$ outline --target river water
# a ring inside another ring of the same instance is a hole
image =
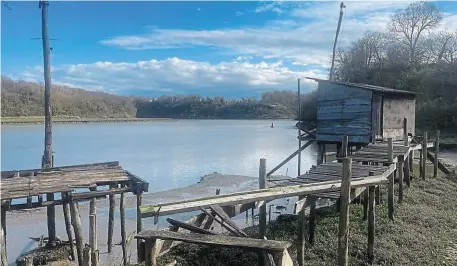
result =
[[[147,204],[173,200],[180,197],[196,197],[214,193],[215,188],[221,188],[222,193],[238,192],[245,185],[251,189],[257,185],[259,158],[267,159],[267,170],[273,168],[298,148],[297,133],[294,121],[240,120],[176,120],[147,122],[80,124],[54,124],[53,129],[53,149],[56,166],[113,161],[119,161],[121,166],[149,182],[149,192],[163,192],[149,196],[145,195],[143,201]],[[1,170],[15,170],[33,168],[40,168],[44,145],[44,125],[1,125]],[[29,242],[28,236],[38,237],[46,232],[45,209],[25,213],[19,212],[8,213],[7,219],[8,241],[8,260],[11,264]],[[175,190],[168,193],[167,190],[193,185],[199,182],[201,177],[215,172],[226,174],[216,187],[206,186],[181,191]],[[97,230],[99,230],[99,250],[106,250],[107,211],[101,201],[97,216]],[[302,171],[310,168],[316,161],[316,148],[311,146],[302,153]],[[297,159],[295,157],[274,174],[296,177],[297,172]],[[135,229],[136,213],[134,205],[127,205],[127,231],[131,232]],[[57,206],[57,235],[66,238],[61,209]],[[87,211],[83,207],[81,215],[83,226],[87,231]],[[155,227],[152,223],[152,219],[144,219],[145,228]],[[119,233],[119,214],[116,213],[115,231]],[[169,225],[164,218],[160,219],[158,226],[163,227]],[[248,180],[230,175],[238,175],[255,177]],[[190,217],[191,213],[176,218],[184,220]],[[117,259],[119,257],[107,257],[106,260]],[[115,242],[120,240],[116,233]],[[225,181],[225,177],[234,179]],[[273,121],[275,128],[270,128]],[[105,251],[101,256],[107,256]]]
[[[259,158],[267,159],[267,169],[271,169],[298,148],[297,131],[294,127],[295,122],[287,120],[276,121],[236,120],[178,120],[149,122],[80,124],[54,124],[53,129],[53,149],[56,166],[112,161],[119,161],[121,166],[148,181],[151,192],[160,191],[194,184],[199,181],[201,176],[214,172],[239,175],[258,176]],[[2,125],[1,130],[1,171],[34,168],[40,168],[44,145],[44,125]],[[302,158],[303,169],[309,168],[315,161],[315,147],[303,151]],[[297,172],[297,159],[295,158],[279,170],[276,174],[295,176]],[[272,121],[276,127],[271,128]]]

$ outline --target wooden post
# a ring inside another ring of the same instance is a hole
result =
[[[82,229],[81,226],[81,222],[78,209],[77,204],[76,202],[72,202],[71,204],[70,202],[71,216],[71,221],[73,225],[75,235],[77,252],[78,264],[79,266],[83,266],[83,246],[84,246]]]
[[[351,170],[352,158],[343,158],[343,172],[341,188],[340,197],[340,202],[341,206],[340,208],[339,231],[338,237],[339,259],[339,266],[348,266],[348,245],[349,223],[349,211],[351,179]]]
[[[298,105],[298,116],[297,114],[298,122],[298,146],[299,150],[298,157],[298,163],[297,168],[298,166],[297,172],[299,177],[301,174],[301,149],[300,151],[301,145],[301,106],[300,87],[300,79],[298,79],[298,93],[297,97]]]
[[[264,203],[259,209],[259,238],[263,240],[266,234],[266,206]],[[263,159],[260,159],[259,178],[259,189],[263,189],[266,188],[266,159],[261,158]],[[259,265],[265,265],[265,260],[267,259],[264,252],[260,252],[259,255]]]
[[[404,118],[403,123],[403,134],[404,146],[409,146],[408,134],[407,127],[407,118]]]
[[[157,249],[157,239],[146,239],[145,244],[145,266],[156,266],[157,264],[156,259],[159,251]]]
[[[6,227],[6,207],[1,207],[1,226],[3,230],[3,240],[5,243],[5,247],[6,245],[7,232]]]
[[[311,197],[310,200],[310,205],[309,224],[309,235],[308,242],[312,245],[314,245],[315,237],[316,219],[316,212],[317,198],[313,197]]]
[[[90,214],[89,217],[89,245],[92,249],[93,250],[97,250],[97,246],[96,231],[96,215],[92,214]]]
[[[123,262],[123,266],[127,266],[128,263],[127,259],[126,238],[126,230],[125,225],[126,227],[125,220],[125,193],[121,193],[120,202],[120,207],[121,231],[121,242],[122,246]]]
[[[375,191],[375,201],[376,205],[380,205],[381,203],[381,199],[380,186],[378,186],[380,185],[376,186]]]
[[[366,220],[368,217],[369,198],[369,191],[368,187],[366,187],[364,192],[363,205],[363,211],[364,213],[363,220]],[[369,176],[374,176],[374,172],[369,171]]]
[[[99,263],[99,250],[92,250],[91,255],[91,260],[92,266],[97,266],[99,265],[98,261]]]
[[[137,223],[137,234],[141,232],[142,231],[143,225],[141,215],[140,207],[142,204],[142,197],[143,187],[143,183],[139,182],[137,184],[136,196],[137,198],[137,218],[136,216]],[[138,261],[141,262],[142,262],[142,257],[139,256],[143,254],[140,254],[141,244],[143,242],[141,239],[137,239],[137,249]]]
[[[71,253],[72,260],[76,260],[74,243],[73,240],[72,226],[71,225],[70,210],[68,204],[69,203],[63,203],[62,205],[64,216],[65,226],[67,235],[70,245],[70,249],[71,249],[70,253]],[[61,193],[62,200],[63,199],[68,200],[68,193]]]
[[[409,161],[404,160],[404,167],[403,168],[404,172],[404,178],[407,186],[410,187],[410,166]],[[411,156],[411,152],[410,155],[408,156]]]
[[[421,170],[422,178],[424,181],[426,177],[426,171],[427,153],[427,147],[428,133],[426,132],[425,131],[423,137],[422,152],[421,150],[422,158],[422,163],[421,167],[422,171]]]
[[[304,266],[305,256],[304,258],[305,250],[305,243],[306,239],[305,232],[305,223],[306,225],[305,216],[305,211],[303,207],[299,212],[298,215],[298,220],[299,218],[298,225],[298,240],[297,257],[298,265],[300,266]],[[303,197],[299,197],[299,200],[303,199]]]
[[[411,151],[409,155],[409,165],[410,173],[414,173],[414,160],[415,152],[413,151]]]
[[[348,136],[343,136],[342,145],[342,158],[344,158],[348,156]]]
[[[394,203],[394,173],[393,173],[389,176],[388,191],[388,210],[389,218],[393,221]],[[388,138],[388,162],[390,166],[393,162],[393,140],[392,138]]]
[[[440,131],[438,130],[436,131],[435,148],[435,153],[434,170],[434,177],[437,177],[438,171],[438,165],[439,149],[440,135]]]
[[[108,253],[110,253],[112,252],[114,225],[115,205],[115,196],[114,194],[110,194],[109,197],[109,211],[108,230],[108,237],[107,241],[108,249]],[[110,185],[110,189],[117,188],[117,185]]]
[[[375,225],[375,194],[375,186],[371,186],[367,188],[369,190],[368,209],[368,251],[367,251],[369,259],[370,264],[374,263],[373,262],[374,256],[374,247]],[[374,173],[370,171],[370,174],[374,175]]]
[[[89,247],[85,247],[83,250],[83,266],[91,266],[91,248]]]
[[[403,175],[404,167],[404,155],[400,155],[398,158],[398,165],[397,169],[399,182],[399,196],[398,203],[401,203],[403,199],[403,185],[404,179]]]
[[[6,266],[8,265],[7,260],[7,256],[6,243],[5,234],[3,228],[4,227],[0,227],[0,242],[1,248],[0,252],[1,262],[1,266]]]

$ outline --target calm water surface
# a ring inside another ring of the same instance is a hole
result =
[[[271,121],[233,120],[179,120],[174,121],[92,124],[57,124],[53,126],[53,148],[56,166],[111,161],[119,161],[123,167],[150,182],[150,192],[186,186],[198,182],[201,176],[214,172],[254,176],[258,175],[259,158],[267,158],[267,169],[271,169],[292,153],[298,146],[294,121],[274,121],[275,127],[271,128]],[[44,125],[2,125],[1,130],[1,170],[39,168],[44,147]],[[303,169],[308,169],[315,161],[315,147],[304,151],[302,158]],[[296,158],[281,168],[277,173],[295,176],[297,172],[297,163]]]

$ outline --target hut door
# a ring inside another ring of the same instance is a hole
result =
[[[373,135],[374,135],[376,139],[381,138],[382,138],[382,130],[381,132],[382,126],[382,118],[381,114],[382,112],[381,108],[382,106],[382,97],[379,95],[373,95],[372,115],[373,131]]]

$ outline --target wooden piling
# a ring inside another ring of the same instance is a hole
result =
[[[363,211],[364,213],[363,220],[366,220],[368,217],[369,199],[369,191],[368,187],[366,187],[364,192],[363,205]],[[375,173],[370,171],[369,174],[369,176],[374,176],[375,174]]]
[[[109,195],[109,211],[108,230],[108,237],[107,241],[108,249],[108,253],[110,253],[112,252],[114,225],[115,205],[115,195],[113,194],[111,195]],[[110,189],[117,188],[117,185],[110,185]]]
[[[308,242],[312,245],[314,245],[315,238],[316,218],[316,210],[317,200],[315,197],[311,197],[310,200],[310,204],[309,223]]]
[[[380,186],[378,186],[380,185],[376,186],[375,191],[375,201],[376,205],[380,205],[381,203],[381,199]]]
[[[120,198],[120,219],[121,227],[120,225],[121,233],[121,240],[123,259],[123,266],[127,266],[128,263],[127,258],[126,236],[126,230],[125,225],[126,227],[125,220],[125,193],[121,193]]]
[[[55,247],[56,243],[56,235],[55,216],[55,206],[47,206],[47,216],[48,236],[48,241],[47,246],[50,247]],[[53,201],[54,199],[54,193],[47,193],[46,196],[46,200],[49,201]]]
[[[389,217],[392,221],[393,220],[394,206],[394,173],[393,173],[389,176],[388,191],[388,211]],[[393,164],[393,140],[392,138],[388,138],[388,160],[389,164]]]
[[[4,227],[0,227],[0,247],[1,245],[0,254],[2,266],[6,266],[8,265],[7,260],[7,254],[6,247],[5,234],[3,228]]]
[[[81,222],[78,209],[77,204],[76,202],[72,202],[70,203],[71,215],[71,220],[75,234],[76,244],[78,263],[79,266],[83,266],[83,246],[84,246],[82,229],[81,226]]]
[[[1,207],[1,226],[3,230],[3,240],[5,243],[6,244],[7,233],[6,226],[6,207]]]
[[[434,169],[434,177],[437,177],[438,171],[438,164],[439,150],[440,134],[440,130],[438,130],[436,131],[435,148],[435,152]]]
[[[71,226],[70,210],[68,204],[69,203],[63,203],[62,206],[63,209],[65,226],[68,240],[69,240],[70,248],[71,249],[70,253],[72,260],[76,260],[75,252],[75,248],[73,240],[72,225]],[[68,199],[68,193],[61,193],[62,200],[63,199]]]
[[[96,215],[92,214],[90,214],[89,217],[89,245],[92,249],[93,250],[97,250],[97,246],[96,227]]]
[[[413,167],[415,152],[413,151],[411,151],[409,155],[409,167],[410,173],[414,173],[414,167]]]
[[[343,136],[342,145],[341,150],[342,148],[342,157],[344,158],[348,156],[348,136]]]
[[[305,218],[305,208],[303,208],[299,211],[298,216],[298,220],[299,218],[298,225],[298,240],[299,246],[297,250],[297,257],[298,265],[300,266],[304,266],[305,256],[304,258],[305,250],[305,243],[306,239],[305,232],[305,223],[306,225]],[[304,197],[299,197],[300,201]]]
[[[422,166],[424,160],[423,161],[423,157],[424,159],[423,154],[422,150],[423,149],[419,150],[419,175],[421,179],[423,175],[422,172],[423,169]]]
[[[410,187],[410,178],[411,180],[410,171],[410,165],[409,161],[404,160],[404,164],[403,168],[404,174],[404,179],[407,186]],[[411,152],[410,155],[408,156],[411,156]]]
[[[343,172],[341,188],[340,195],[341,202],[339,224],[338,244],[339,252],[339,266],[348,266],[348,245],[349,223],[349,211],[351,179],[351,170],[352,158],[343,158]]]
[[[99,264],[99,250],[92,250],[91,255],[91,260],[92,266],[98,266]]]
[[[91,266],[91,248],[89,247],[85,247],[83,250],[83,266]]]
[[[422,159],[422,163],[421,167],[422,171],[421,170],[422,178],[424,181],[426,177],[426,171],[427,153],[427,147],[428,133],[426,132],[424,132],[423,138],[422,151],[421,149]]]
[[[403,185],[404,179],[403,173],[404,169],[404,155],[400,155],[398,158],[398,163],[397,168],[399,184],[399,194],[398,203],[401,203],[403,199],[404,187]]]
[[[136,216],[137,224],[137,233],[139,233],[142,231],[143,225],[141,215],[140,207],[142,204],[142,197],[143,187],[143,183],[139,182],[138,181],[136,190],[137,206],[137,218]],[[141,262],[142,262],[142,257],[139,256],[143,254],[140,254],[141,244],[144,241],[140,239],[137,239],[137,253],[138,261]]]
[[[374,247],[375,225],[375,187],[371,186],[367,188],[369,190],[368,209],[368,247],[367,254],[368,252],[369,261],[372,265],[374,257]],[[369,173],[375,175],[373,174],[375,173],[371,172]]]
[[[145,244],[145,266],[156,266],[157,264],[156,259],[157,261],[157,256],[159,251],[157,247],[157,239],[146,239]]]
[[[404,146],[409,146],[408,134],[407,127],[407,118],[404,118],[403,121],[403,136]]]
[[[259,207],[259,239],[264,239],[264,238],[266,234],[266,206],[264,203],[263,205]],[[266,188],[266,159],[261,158],[263,159],[260,159],[259,176],[259,189],[263,189]],[[265,252],[260,252],[259,255],[259,265],[265,265],[266,257],[264,253]]]

